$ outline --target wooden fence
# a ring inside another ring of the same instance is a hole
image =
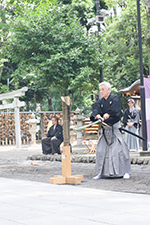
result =
[[[0,146],[3,145],[14,145],[16,144],[15,137],[15,122],[14,113],[12,112],[0,112]],[[37,113],[33,112],[36,116],[36,117],[40,117],[40,123],[38,124],[37,125],[38,130],[36,134],[36,138],[37,140],[41,140],[42,137],[46,135],[47,131],[47,126],[48,122],[47,120],[47,116],[49,116],[52,118],[53,116],[57,116],[59,118],[59,122],[62,126],[63,125],[63,121],[62,112],[60,111],[52,111],[42,112],[42,111]],[[29,132],[29,126],[26,122],[27,120],[31,118],[31,116],[32,112],[20,112],[20,124],[21,136],[21,140],[22,144],[30,144],[31,138],[31,136]],[[70,120],[72,120],[74,124],[74,122],[72,119],[75,113],[73,112],[71,112],[70,116]]]

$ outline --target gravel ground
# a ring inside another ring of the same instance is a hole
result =
[[[0,146],[0,177],[25,180],[49,183],[49,179],[55,175],[61,175],[62,171],[62,167],[61,162],[55,161],[42,161],[34,160],[36,161],[26,160],[29,155],[35,154],[35,149],[33,150],[24,149],[18,150],[11,150],[3,151]],[[146,165],[131,165],[131,175],[130,179],[126,180],[121,178],[109,178],[105,179],[93,180],[93,178],[96,174],[95,173],[95,163],[72,163],[71,166],[72,171],[72,175],[75,175],[79,174],[84,176],[84,181],[79,185],[84,188],[89,188],[106,190],[122,192],[139,193],[146,194],[150,194],[150,164]],[[36,151],[38,154],[41,150],[37,149]]]

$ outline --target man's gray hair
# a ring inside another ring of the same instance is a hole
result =
[[[101,86],[103,85],[107,88],[105,89],[109,89],[109,87],[111,91],[111,87],[111,86],[109,82],[101,82],[99,85],[99,89],[100,87]]]

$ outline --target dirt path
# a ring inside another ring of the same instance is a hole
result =
[[[52,162],[48,161],[35,161],[27,160],[27,157],[35,152],[24,150],[22,151],[10,151],[0,152],[0,177],[11,178],[15,179],[28,180],[49,183],[49,179],[55,175],[61,175],[61,162],[53,161]],[[72,171],[72,175],[80,174],[84,176],[84,180],[80,186],[84,188],[89,188],[106,190],[124,192],[141,193],[150,194],[150,165],[131,165],[132,170],[131,174],[131,178],[129,180],[125,180],[121,178],[113,179],[105,179],[95,180],[91,179],[95,176],[95,163],[71,163]]]

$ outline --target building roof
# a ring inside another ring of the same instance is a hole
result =
[[[124,96],[131,96],[129,95],[136,96],[136,95],[140,96],[140,79],[137,80],[130,86],[126,88],[119,90],[120,93]]]

